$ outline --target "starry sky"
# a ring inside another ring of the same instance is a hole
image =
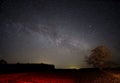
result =
[[[85,61],[85,56],[89,56],[90,54],[91,49],[92,49],[99,45],[104,45],[111,49],[113,55],[113,59],[119,63],[120,55],[120,51],[119,53],[120,47],[120,37],[119,39],[120,31],[120,1],[110,0],[111,1],[105,0],[93,0],[95,1],[85,0],[0,0],[0,59],[4,59],[9,63],[45,63],[54,64],[56,68],[82,68],[87,67],[87,65]]]

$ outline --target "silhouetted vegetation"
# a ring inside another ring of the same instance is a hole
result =
[[[8,64],[6,63],[8,62],[3,59],[1,59],[0,62],[0,64]]]
[[[7,73],[12,72],[10,73],[17,72],[34,72],[32,71],[36,72],[35,71],[37,72],[42,71],[47,71],[54,70],[55,69],[54,65],[50,64],[22,64],[18,63],[20,64],[0,64],[0,73]]]
[[[109,49],[107,47],[103,46],[98,46],[92,50],[91,49],[91,53],[90,56],[86,58],[86,62],[94,67],[101,69],[111,67],[112,66],[111,63],[113,63],[112,60],[111,53]]]

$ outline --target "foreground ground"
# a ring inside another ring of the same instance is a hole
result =
[[[29,72],[17,73],[1,74],[0,75],[0,83],[120,83],[120,73],[117,71],[105,71],[101,72],[95,71],[89,72],[91,71],[80,71],[76,70],[72,71],[64,70],[66,71],[57,70],[59,71],[50,71],[44,72],[46,71],[42,72]]]

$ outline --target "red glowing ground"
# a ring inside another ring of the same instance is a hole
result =
[[[35,73],[22,73],[10,74],[6,74],[0,75],[0,83],[75,83],[75,79],[74,76],[64,75],[59,74],[47,73],[37,73],[33,72]]]
[[[77,72],[34,72],[22,73],[4,74],[0,74],[0,83],[120,83],[120,77],[119,73],[117,74],[117,78],[116,75],[116,74],[109,73],[99,72],[85,72],[81,73],[83,72],[80,73],[76,71]],[[119,78],[118,76],[119,75]]]

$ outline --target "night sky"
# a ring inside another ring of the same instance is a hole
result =
[[[53,64],[58,68],[80,68],[87,67],[87,63],[86,65],[84,57],[90,55],[90,50],[94,48],[99,45],[104,45],[111,49],[113,55],[113,59],[117,62],[120,63],[120,28],[120,0],[119,2],[114,0],[103,0],[99,1],[95,0],[94,1],[78,0],[0,0],[0,59],[4,59],[9,63],[46,63]]]

